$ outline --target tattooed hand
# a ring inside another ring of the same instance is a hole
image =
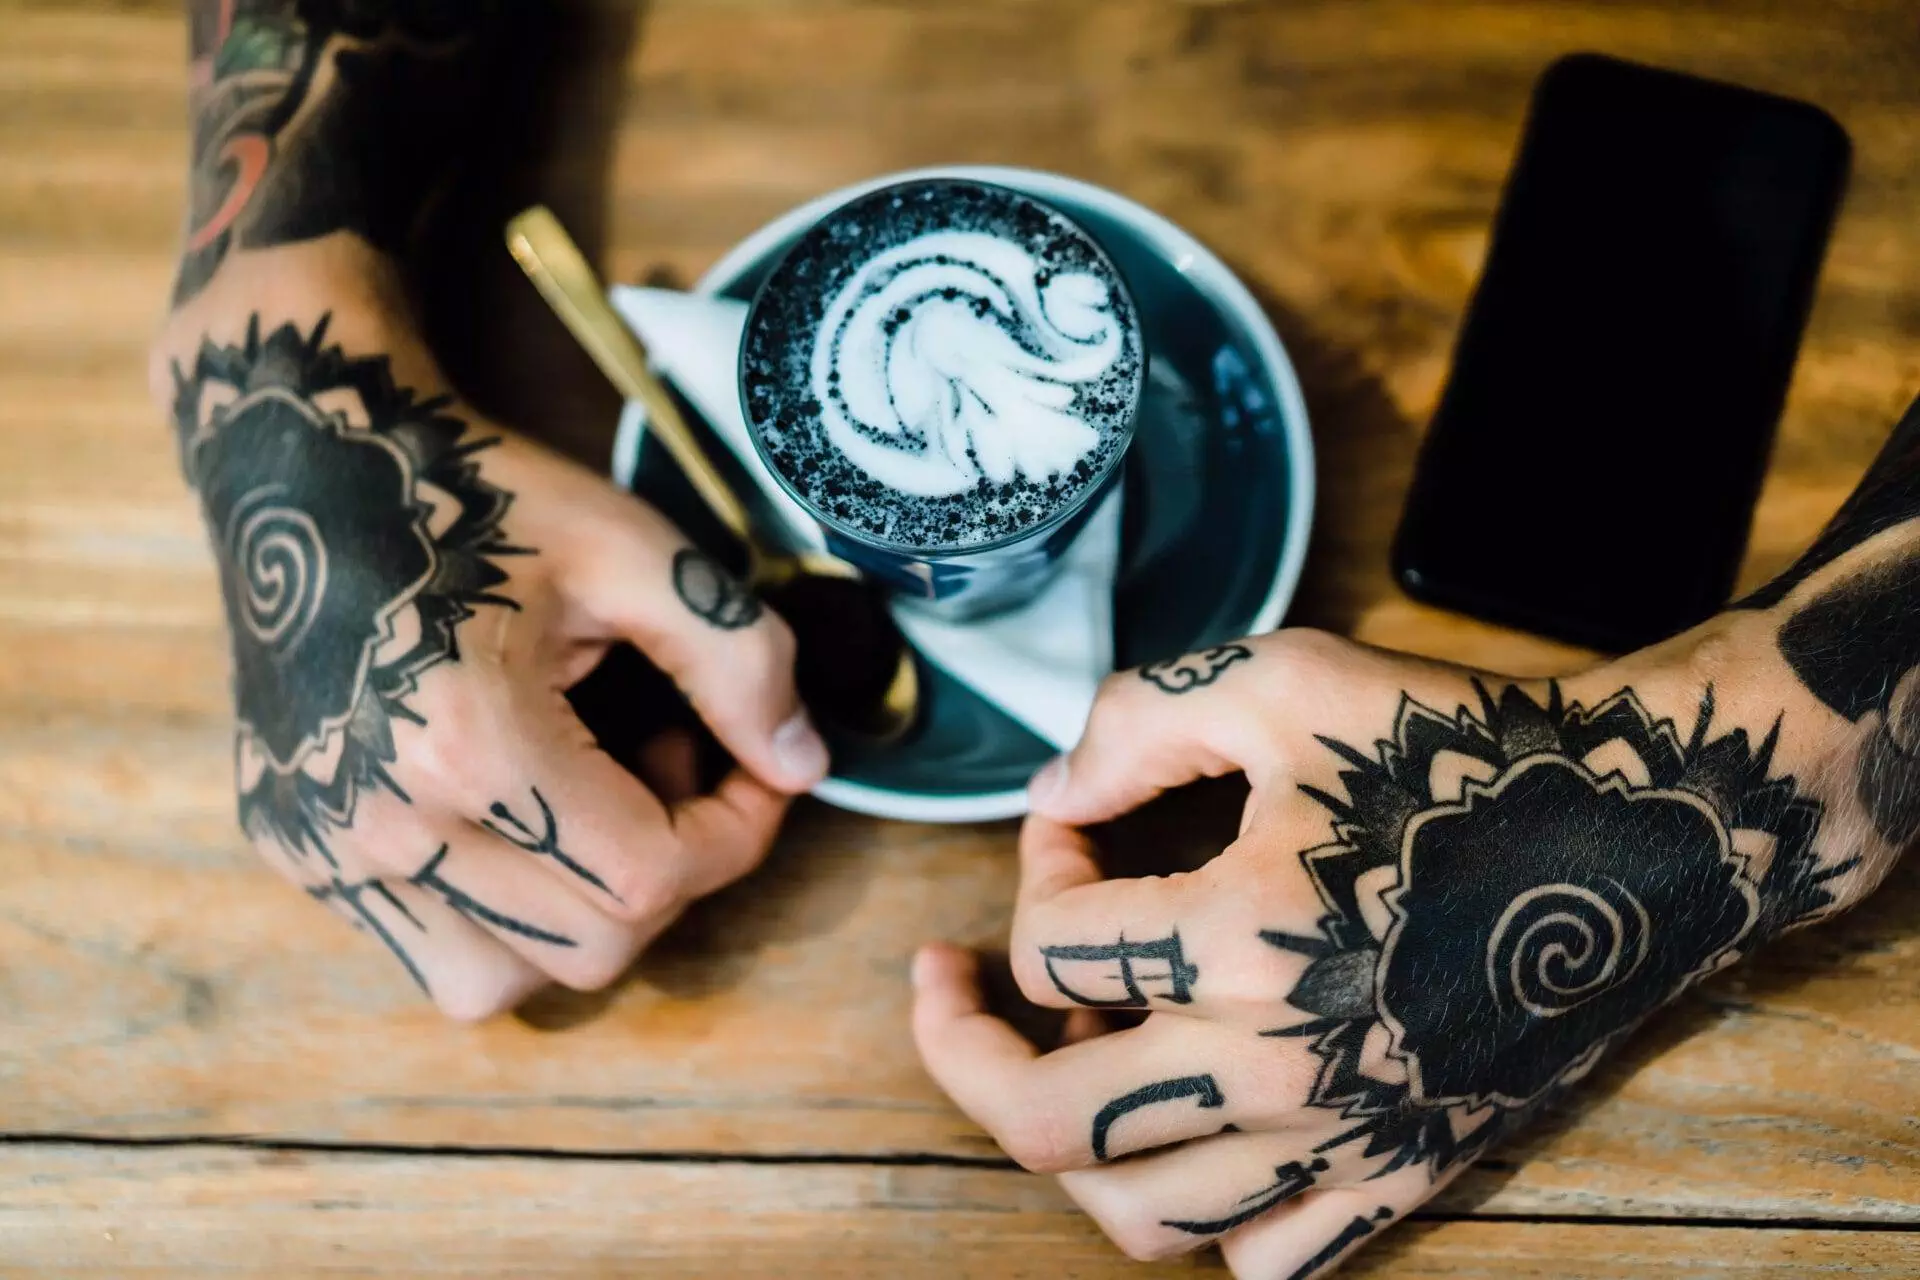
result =
[[[586,989],[609,983],[688,900],[739,877],[764,855],[787,798],[823,776],[827,755],[795,698],[790,632],[654,512],[571,465],[483,426],[443,391],[427,357],[401,334],[361,316],[272,323],[256,315],[231,333],[213,329],[174,368],[173,414],[184,472],[201,500],[225,591],[238,724],[235,761],[241,825],[272,864],[382,943],[450,1015],[475,1018],[508,1006],[548,980]],[[673,677],[741,766],[709,796],[694,793],[690,740],[665,740],[648,753],[651,789],[599,751],[562,696],[618,639],[633,642]]]
[[[1685,640],[1558,682],[1521,682],[1389,655],[1311,632],[1280,633],[1209,653],[1108,681],[1079,748],[1035,779],[1010,954],[1022,993],[1037,1004],[1071,1010],[1068,1046],[1043,1056],[984,1008],[967,954],[931,947],[916,962],[915,1036],[930,1072],[1025,1167],[1051,1173],[1130,1255],[1156,1258],[1219,1241],[1235,1275],[1268,1279],[1317,1275],[1430,1196],[1484,1149],[1518,1128],[1664,1003],[1781,932],[1829,913],[1867,890],[1893,853],[1846,787],[1818,791],[1809,780],[1833,778],[1834,720],[1777,649],[1778,617],[1735,613]],[[1107,820],[1193,778],[1240,770],[1253,785],[1238,840],[1196,873],[1147,880],[1103,881],[1080,826]],[[1137,1027],[1101,1035],[1109,1006],[1147,1012]],[[1206,672],[1207,679],[1165,680],[1166,670]]]
[[[505,21],[539,21],[537,6],[383,0],[196,0],[191,6],[194,152],[175,308],[153,354],[154,394],[172,416],[184,474],[201,502],[225,594],[237,722],[234,762],[241,825],[268,861],[385,947],[446,1012],[465,1019],[503,1010],[549,980],[587,989],[609,983],[688,900],[739,877],[764,854],[788,798],[825,774],[827,753],[796,701],[787,627],[659,516],[587,473],[481,421],[454,397],[415,332],[398,262],[489,84],[489,60],[512,43]],[[692,741],[668,735],[642,749],[644,783],[599,751],[563,696],[616,641],[630,641],[672,677],[740,766],[709,795],[696,792]]]

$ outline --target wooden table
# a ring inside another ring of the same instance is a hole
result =
[[[182,209],[184,32],[171,0],[0,2],[0,1273],[75,1276],[1142,1276],[1186,1271],[1126,1264],[1046,1181],[1017,1172],[922,1077],[904,1033],[906,957],[927,936],[993,943],[1006,928],[1013,828],[890,825],[805,805],[763,874],[699,909],[611,996],[545,996],[518,1016],[467,1029],[441,1022],[382,955],[257,868],[232,829],[223,644],[210,561],[142,373]],[[1288,2],[663,0],[647,9],[569,6],[526,86],[502,84],[482,175],[423,270],[453,366],[485,403],[589,458],[604,456],[611,401],[513,279],[493,240],[500,214],[535,191],[554,199],[618,277],[690,276],[746,231],[800,199],[872,173],[934,161],[1012,162],[1083,175],[1158,207],[1224,251],[1263,295],[1299,367],[1321,451],[1321,523],[1294,620],[1424,652],[1534,673],[1573,665],[1582,655],[1413,606],[1390,586],[1384,554],[1420,429],[1432,407],[1533,78],[1559,52],[1596,47],[1817,99],[1852,131],[1858,162],[1755,529],[1747,582],[1781,567],[1847,492],[1920,376],[1920,39],[1911,0],[1499,3],[1488,0],[1292,0]],[[1910,860],[1867,907],[1690,996],[1537,1134],[1492,1158],[1366,1255],[1358,1274],[1512,1276],[1920,1274],[1920,862]],[[1158,835],[1202,851],[1228,796],[1160,821]]]

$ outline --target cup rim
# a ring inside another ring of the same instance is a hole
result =
[[[937,562],[967,560],[1045,537],[1098,501],[1109,489],[1132,446],[1148,383],[1150,357],[1139,307],[1130,284],[1094,233],[1046,198],[1014,186],[977,177],[912,173],[898,176],[898,180],[863,185],[803,227],[757,285],[749,302],[735,372],[735,391],[752,445],[767,473],[813,519],[833,534],[876,553]],[[753,320],[772,280],[813,226],[866,197],[896,188],[937,182],[966,183],[1002,192],[1037,205],[1066,221],[1083,237],[1116,285],[1133,317],[1140,359],[1124,430],[1125,440],[1111,450],[1103,466],[1065,503],[1041,521],[989,541],[952,545],[909,545],[887,541],[824,510],[795,484],[771,458],[745,402],[744,375]]]
[[[1278,400],[1289,463],[1286,523],[1282,531],[1279,563],[1267,595],[1251,618],[1244,634],[1258,635],[1275,629],[1297,590],[1310,537],[1316,482],[1315,457],[1306,408],[1293,365],[1266,314],[1232,270],[1200,241],[1165,217],[1123,195],[1075,178],[1028,168],[986,165],[935,165],[884,174],[832,190],[785,211],[739,241],[697,278],[689,292],[710,297],[720,294],[799,229],[866,191],[920,177],[968,177],[1036,194],[1079,201],[1125,223],[1233,318],[1256,354]],[[995,821],[1022,816],[1028,808],[1024,789],[941,796],[831,777],[814,789],[815,796],[841,807],[881,818],[938,823]],[[638,449],[616,442],[616,453],[630,471]],[[622,421],[639,423],[629,408]]]

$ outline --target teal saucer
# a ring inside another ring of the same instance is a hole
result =
[[[1115,587],[1115,661],[1123,669],[1276,627],[1295,590],[1307,546],[1314,490],[1312,450],[1304,404],[1290,363],[1268,320],[1241,283],[1214,255],[1165,219],[1108,191],[1055,175],[1004,168],[966,167],[899,173],[829,195],[791,212],[747,239],[704,276],[694,291],[746,301],[792,240],[825,213],[870,187],[923,177],[965,177],[1014,187],[1051,203],[1090,231],[1114,259],[1135,295],[1156,377],[1126,462],[1121,560]],[[1027,778],[1056,752],[1053,747],[944,672],[923,663],[921,722],[909,739],[884,747],[836,742],[834,775],[814,794],[841,807],[892,818],[941,822],[992,820],[1024,813]],[[692,537],[708,523],[685,479],[664,451],[641,432],[632,406],[616,446],[615,475],[687,528]]]

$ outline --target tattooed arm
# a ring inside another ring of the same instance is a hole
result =
[[[1052,1173],[1130,1255],[1156,1258],[1219,1241],[1236,1276],[1300,1280],[1322,1274],[1535,1114],[1664,1003],[1787,930],[1825,918],[1868,894],[1920,831],[1920,403],[1813,548],[1776,582],[1693,633],[1561,681],[1520,681],[1418,661],[1299,631],[1253,639],[1115,677],[1103,691],[1081,745],[1034,780],[1011,953],[1022,992],[1039,1004],[1071,1010],[1068,1047],[1043,1056],[983,1009],[967,954],[938,946],[917,957],[915,1034],[930,1072],[1025,1166]],[[1080,826],[1117,816],[1173,784],[1242,769],[1253,786],[1239,840],[1197,873],[1147,881],[1103,881]],[[1146,1011],[1139,1026],[1102,1036],[1099,1009]]]
[[[497,4],[396,0],[203,0],[192,7],[194,148],[190,206],[172,312],[154,352],[155,395],[173,420],[182,468],[202,506],[224,592],[234,677],[236,786],[241,827],[270,863],[379,942],[450,1015],[478,1017],[509,1006],[547,980],[588,988],[609,983],[687,901],[742,874],[763,855],[789,795],[817,782],[827,762],[792,689],[790,633],[656,513],[473,413],[454,393],[417,335],[396,260],[455,150],[493,48]],[[708,795],[697,792],[689,739],[667,736],[644,751],[646,786],[598,751],[562,696],[620,639],[636,644],[674,678],[741,766]]]

